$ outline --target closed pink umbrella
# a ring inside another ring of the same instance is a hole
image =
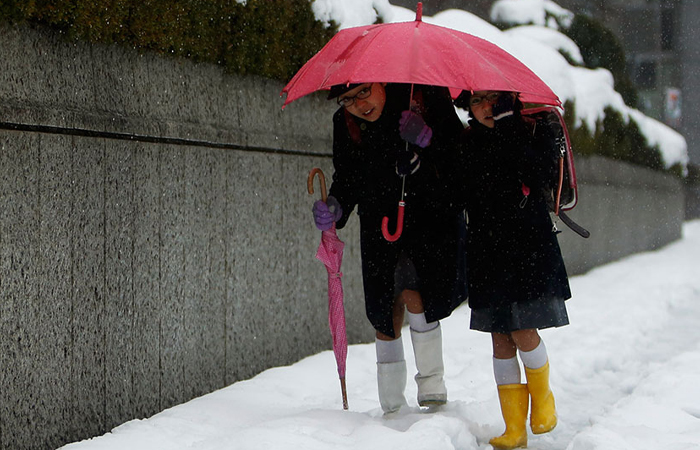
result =
[[[322,232],[321,241],[315,257],[324,264],[328,273],[328,304],[329,308],[328,317],[333,344],[333,348],[340,380],[343,404],[343,408],[347,410],[348,406],[345,378],[347,353],[348,346],[343,298],[341,263],[345,244],[338,237],[336,232],[335,223],[330,229]],[[324,173],[319,168],[314,168],[309,173],[307,183],[309,193],[314,194],[313,183],[314,176],[318,173],[322,189],[322,199],[325,203],[327,197]]]

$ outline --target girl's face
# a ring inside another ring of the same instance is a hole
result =
[[[365,83],[339,96],[338,101],[341,105],[344,99],[346,101],[353,99],[351,104],[345,107],[348,112],[355,116],[370,122],[378,120],[381,115],[386,102],[386,93],[384,87],[386,83]],[[367,93],[368,88],[371,91],[367,97],[363,98]],[[359,92],[360,96],[357,95]]]
[[[470,96],[469,106],[473,117],[482,124],[490,128],[493,128],[495,124],[492,113],[492,108],[498,98],[499,92],[495,91],[476,91]]]

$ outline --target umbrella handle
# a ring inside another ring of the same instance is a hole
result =
[[[314,176],[318,174],[320,182],[321,188],[322,199],[325,203],[327,199],[325,176],[320,168],[313,168],[309,173],[307,179],[307,187],[309,195],[314,193],[313,183]]]
[[[389,218],[385,216],[382,221],[382,227],[381,227],[383,236],[386,240],[390,242],[394,242],[400,238],[403,229],[403,225],[405,202],[401,200],[398,205],[397,222],[396,230],[394,234],[390,234],[388,230],[388,226]]]

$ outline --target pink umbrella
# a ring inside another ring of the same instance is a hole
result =
[[[330,230],[322,231],[322,238],[315,257],[324,264],[328,273],[328,304],[329,308],[328,317],[333,344],[333,348],[340,380],[343,404],[343,408],[347,410],[348,406],[345,378],[347,353],[348,346],[343,298],[342,278],[341,266],[344,247],[344,243],[337,237],[335,223]],[[319,175],[322,191],[322,199],[325,203],[327,199],[325,177],[320,168],[313,168],[308,175],[307,184],[309,194],[314,194],[313,181],[315,174]]]
[[[449,28],[422,22],[422,3],[418,3],[415,21],[409,22],[378,24],[344,29],[338,32],[329,42],[300,69],[281,92],[287,94],[284,105],[315,91],[329,89],[334,85],[371,82],[410,83],[449,87],[454,96],[463,90],[494,90],[519,92],[521,101],[561,106],[559,98],[540,78],[519,60],[495,44],[475,36]]]

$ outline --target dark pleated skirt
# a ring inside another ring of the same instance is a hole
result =
[[[418,281],[415,267],[411,261],[404,252],[402,252],[397,263],[394,274],[394,295],[397,296],[405,289],[418,290]]]
[[[470,328],[475,330],[493,333],[508,333],[519,330],[528,329],[541,329],[568,325],[569,321],[564,299],[556,299],[546,300],[542,299],[523,303],[513,303],[485,308],[471,309],[471,315]]]

